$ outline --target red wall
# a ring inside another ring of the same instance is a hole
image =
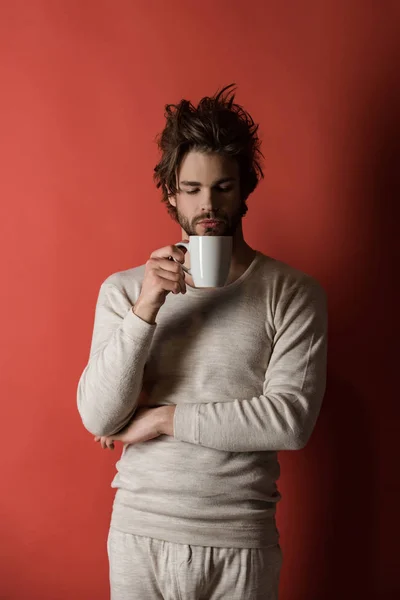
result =
[[[0,3],[0,102],[1,294],[2,492],[0,496],[0,598],[10,600],[105,600],[108,596],[106,541],[113,492],[110,487],[116,454],[102,452],[82,426],[76,408],[76,385],[87,360],[99,283],[109,274],[143,263],[152,249],[177,240],[179,229],[169,218],[151,179],[158,152],[153,140],[163,125],[163,105],[186,97],[195,100],[233,81],[239,85],[237,97],[261,124],[266,178],[251,198],[244,231],[250,244],[318,277],[329,292],[330,332],[328,389],[320,419],[308,447],[299,453],[281,453],[283,497],[278,516],[284,555],[281,600],[392,599],[400,590],[395,564],[398,554],[398,462],[395,458],[399,411],[394,379],[398,356],[395,280],[399,273],[398,224],[393,216],[400,199],[399,160],[399,3],[338,0],[279,3],[202,0],[201,4],[180,0],[169,2],[13,0]]]

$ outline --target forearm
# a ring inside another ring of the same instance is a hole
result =
[[[154,331],[153,327],[129,311],[119,327],[114,332],[105,345],[92,354],[81,376],[78,386],[78,409],[84,425],[92,434],[102,436],[111,435],[125,426],[137,408],[138,398],[142,388],[143,374],[144,368],[148,355]]]
[[[237,452],[294,450],[304,447],[310,436],[319,412],[323,394],[314,396],[311,408],[308,400],[298,395],[280,393],[257,397],[246,400],[236,400],[229,402],[186,404],[177,405],[174,418],[174,436],[180,440],[224,451]]]

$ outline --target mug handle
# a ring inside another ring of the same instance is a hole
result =
[[[185,247],[188,252],[189,250],[189,243],[181,242],[179,242],[175,244],[175,246],[180,247]],[[192,276],[190,269],[189,269],[180,263],[178,264],[181,264],[183,270],[191,276]],[[172,259],[176,262],[179,262],[174,259]]]

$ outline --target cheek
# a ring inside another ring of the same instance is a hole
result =
[[[186,218],[190,220],[192,216],[195,216],[196,204],[196,203],[189,198],[185,198],[181,197],[177,203],[177,208],[178,212],[185,216]]]
[[[236,213],[240,208],[242,203],[241,200],[240,195],[235,191],[225,197],[224,204],[225,209],[230,213]]]

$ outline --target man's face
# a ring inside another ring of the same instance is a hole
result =
[[[203,153],[196,151],[191,151],[183,158],[178,175],[178,194],[170,199],[171,204],[176,207],[178,222],[187,235],[233,235],[242,217],[242,204],[240,196],[239,171],[236,161],[213,153]]]

